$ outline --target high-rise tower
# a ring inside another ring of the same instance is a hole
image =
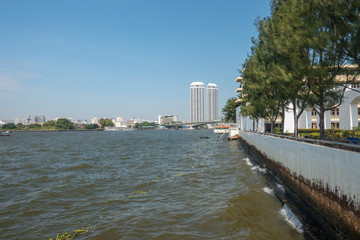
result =
[[[207,120],[209,121],[213,121],[218,119],[218,89],[217,85],[213,83],[209,83],[207,86]]]
[[[205,89],[204,84],[203,82],[192,82],[190,88],[190,116],[191,122],[200,122],[204,121],[204,93]]]

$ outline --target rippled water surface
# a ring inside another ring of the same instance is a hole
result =
[[[275,197],[265,191],[267,186],[260,172],[252,170],[245,160],[246,156],[235,141],[230,142],[209,131],[165,131],[104,132],[54,132],[14,133],[9,137],[0,137],[0,239],[41,239],[56,238],[56,234],[83,228],[91,227],[91,231],[82,235],[77,239],[303,239],[303,235],[291,227],[280,212],[282,205]],[[210,137],[205,139],[199,137]]]

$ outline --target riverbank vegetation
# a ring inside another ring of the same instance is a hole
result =
[[[153,122],[144,121],[141,123],[136,123],[134,127],[134,129],[154,129],[159,126],[157,125],[159,124],[157,124]]]
[[[78,125],[65,118],[61,118],[56,121],[48,121],[42,124],[35,123],[31,124],[25,125],[21,123],[16,124],[12,123],[6,124],[1,127],[2,130],[13,131],[54,131],[75,130],[91,130],[100,129],[99,125],[95,124],[84,124]]]
[[[358,127],[352,130],[332,129],[326,129],[325,131],[325,135],[324,140],[328,140],[333,141],[348,143],[355,143],[359,144],[360,143],[358,139],[360,139],[360,127]],[[316,139],[320,139],[320,129],[298,129],[298,133],[300,137],[307,138]]]
[[[293,112],[294,118],[294,136],[298,136],[298,118],[304,110],[309,109],[316,111],[319,116],[319,138],[324,140],[325,136],[324,120],[326,111],[337,108],[342,102],[345,90],[352,84],[359,75],[360,59],[360,2],[356,0],[336,0],[332,1],[314,0],[271,0],[271,16],[256,21],[258,36],[252,39],[251,53],[243,64],[243,68],[240,72],[242,79],[242,93],[238,96],[242,99],[241,108],[242,114],[249,116],[256,121],[262,118],[269,119],[271,123],[271,132],[273,132],[275,121],[280,118],[284,120],[284,115],[289,105]],[[355,66],[355,68],[349,68],[349,64]],[[340,82],[337,76],[343,76]]]

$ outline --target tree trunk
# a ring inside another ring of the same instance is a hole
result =
[[[324,119],[325,113],[324,108],[320,108],[319,119],[320,117],[319,121],[320,119],[319,123],[320,133],[320,140],[324,140],[325,136],[324,120],[326,119]]]
[[[274,117],[273,110],[271,110],[271,115],[270,119],[271,125],[270,133],[273,134],[274,127],[274,123],[273,119]]]
[[[297,100],[296,98],[293,102],[293,107],[294,123],[294,137],[298,137],[298,122],[297,107]]]
[[[282,108],[281,119],[282,117],[281,122],[281,134],[284,135],[284,130],[285,116],[285,107],[283,106]]]

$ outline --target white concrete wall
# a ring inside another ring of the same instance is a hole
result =
[[[248,144],[253,145],[260,151],[269,158],[280,163],[292,172],[313,182],[321,181],[324,185],[328,185],[330,189],[334,192],[336,187],[340,190],[338,195],[344,194],[352,198],[360,209],[360,153],[331,148],[312,144],[305,143],[264,135],[249,132],[239,131],[239,136],[243,138]]]

